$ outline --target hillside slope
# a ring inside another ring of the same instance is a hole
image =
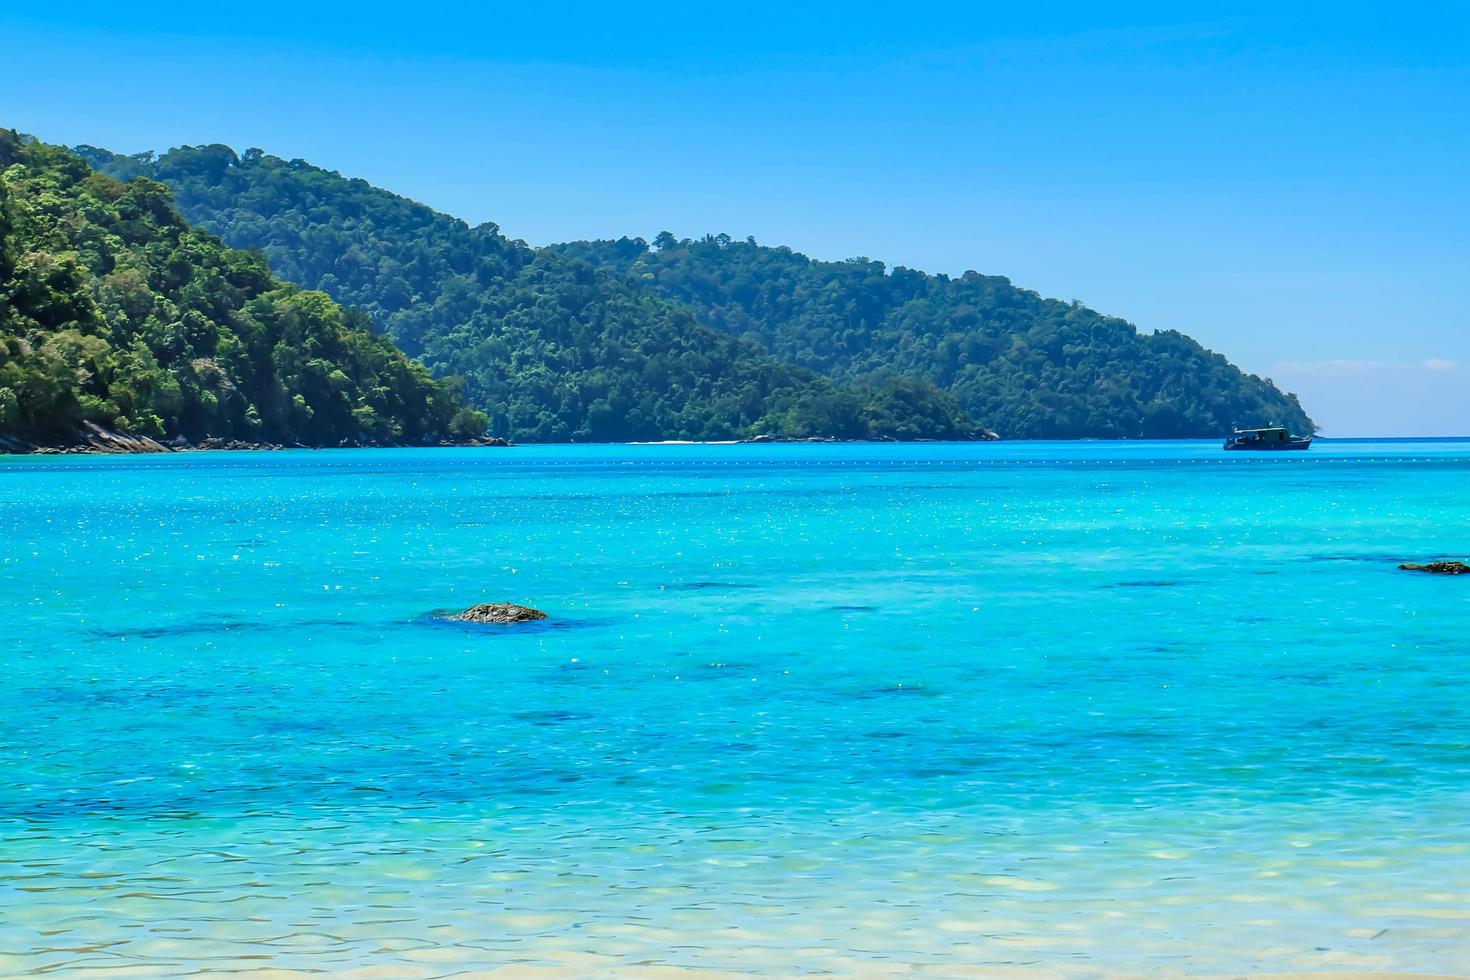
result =
[[[379,329],[438,376],[463,375],[467,394],[490,414],[492,429],[522,441],[718,439],[762,433],[870,438],[966,438],[978,428],[947,394],[921,379],[893,377],[845,387],[768,355],[759,344],[700,325],[689,309],[581,261],[509,240],[492,223],[476,227],[371,185],[297,161],[217,145],[179,148],[156,159],[151,153],[124,157],[91,147],[77,148],[93,164],[118,178],[147,177],[170,186],[184,215],[235,246],[261,250],[275,274],[368,313]]]
[[[167,187],[146,179],[125,184],[93,171],[77,154],[0,130],[0,435],[31,442],[70,443],[88,423],[141,436],[257,440],[318,446],[348,443],[423,443],[483,434],[485,419],[370,329],[364,316],[344,310],[322,292],[305,292],[272,278],[260,257],[225,247],[218,240],[189,226],[174,208]]]
[[[895,371],[925,379],[952,393],[963,410],[1009,437],[1215,437],[1238,426],[1280,423],[1306,433],[1314,427],[1296,399],[1174,330],[1143,334],[1128,322],[1018,288],[1007,279],[970,272],[956,279],[860,259],[841,262],[815,261],[795,251],[717,236],[681,241],[664,232],[651,246],[640,239],[568,243],[553,249],[615,273],[644,290],[692,306],[703,323],[762,344],[778,357],[843,382],[883,377]]]

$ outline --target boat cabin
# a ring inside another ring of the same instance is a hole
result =
[[[1258,442],[1265,443],[1290,441],[1291,437],[1286,428],[1273,426],[1255,429],[1236,430],[1233,436],[1236,441],[1245,442]]]

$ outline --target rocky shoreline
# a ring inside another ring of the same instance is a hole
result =
[[[181,437],[165,441],[110,431],[91,423],[85,423],[74,442],[62,443],[43,442],[0,434],[0,454],[29,455],[149,454],[200,451],[274,451],[286,449],[356,448],[402,448],[410,446],[404,443],[343,442],[336,446],[289,445],[212,437],[193,443]],[[516,444],[502,438],[486,436],[470,440],[419,445],[447,447],[508,447]]]
[[[514,447],[516,443],[501,437],[487,436],[469,440],[421,444],[345,441],[334,446],[313,446],[251,441],[213,437],[194,443],[180,437],[163,441],[145,436],[134,436],[105,429],[92,423],[86,423],[75,440],[67,443],[38,441],[16,436],[0,434],[0,455],[53,455],[148,454],[199,451],[275,451],[287,449],[449,447]],[[804,444],[934,442],[929,439],[901,440],[893,438],[854,439],[831,436],[811,436],[805,437],[762,434],[731,442],[747,444]],[[989,429],[975,435],[971,441],[998,441],[1001,437]]]
[[[842,438],[834,436],[791,436],[771,434],[759,434],[739,441],[749,444],[794,443],[867,443],[930,442],[945,441],[926,438],[906,439],[902,440],[891,436],[885,436],[861,439],[853,438]],[[1000,435],[989,429],[980,429],[967,440],[958,440],[985,442],[1000,441]]]

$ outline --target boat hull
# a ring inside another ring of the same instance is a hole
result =
[[[1312,443],[1311,438],[1280,441],[1281,442],[1236,442],[1232,440],[1227,440],[1223,448],[1232,451],[1268,452],[1297,451],[1309,449]]]

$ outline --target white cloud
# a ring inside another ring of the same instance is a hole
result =
[[[1436,358],[1430,358],[1423,361],[1422,366],[1426,369],[1436,371],[1441,371],[1454,370],[1457,366],[1455,361]]]

